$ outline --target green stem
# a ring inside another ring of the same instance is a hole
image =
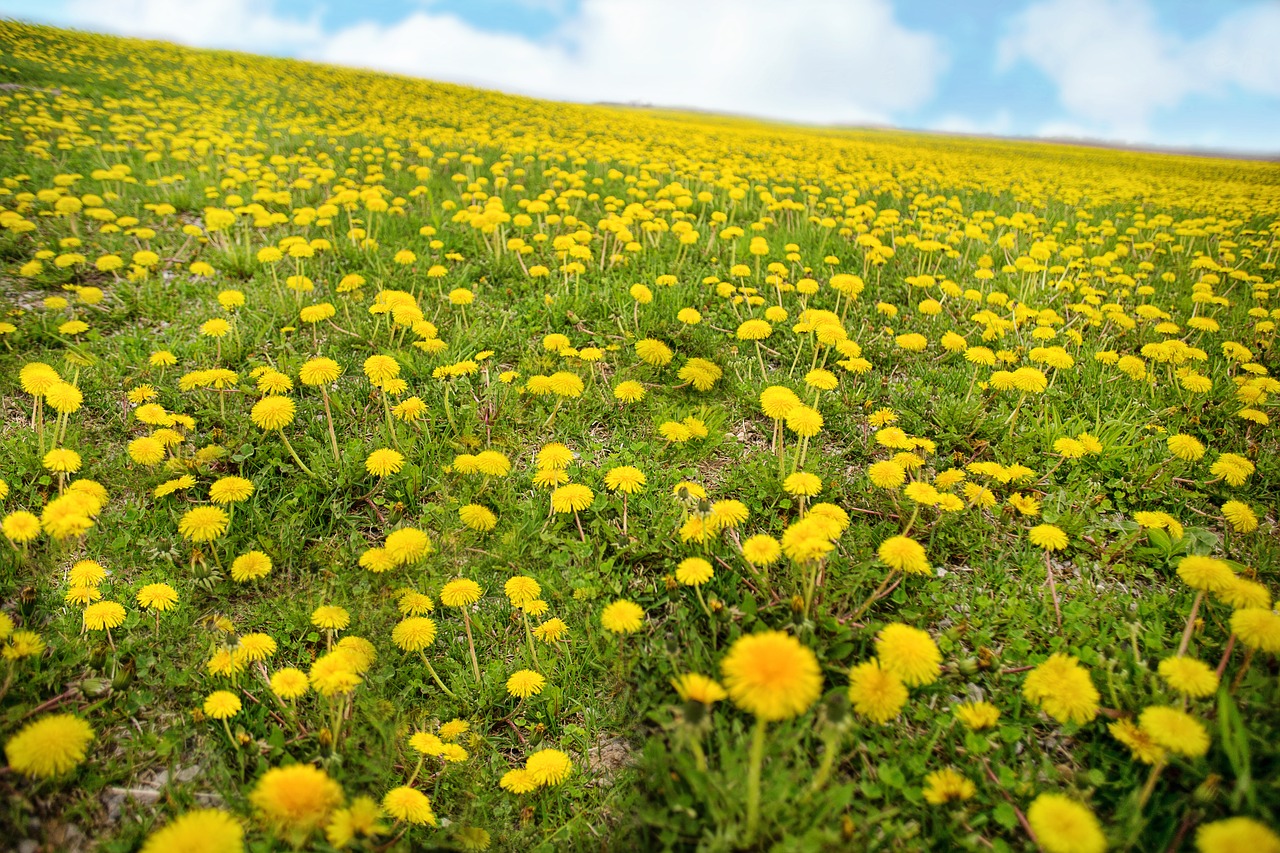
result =
[[[420,655],[422,660],[436,684],[444,693],[452,698],[456,699],[456,695],[445,686],[432,665],[425,655],[421,650]]]
[[[340,464],[340,454],[333,421],[327,389],[321,384],[321,391],[328,424],[328,430],[334,455],[335,462]]]
[[[1180,643],[1177,654],[1178,658],[1184,656],[1187,650],[1194,628],[1197,614],[1205,594],[1203,590],[1199,590],[1193,602]]]
[[[526,639],[530,655],[533,668],[536,670],[540,668],[536,655],[535,646],[527,615],[522,609],[521,616],[525,631]]]
[[[749,759],[749,766],[747,784],[747,816],[746,839],[749,844],[754,842],[758,828],[760,812],[761,777],[765,743],[766,722],[763,718],[757,717],[753,731]]]
[[[1143,809],[1149,800],[1154,790],[1156,784],[1166,764],[1163,759],[1159,759],[1153,766],[1146,782],[1140,794],[1138,804],[1139,812]]]
[[[815,792],[819,791],[827,782],[834,765],[834,761],[839,749],[840,731],[833,726],[829,726],[827,732],[823,738],[825,747],[819,767],[810,785],[810,791]]]
[[[278,430],[284,445],[299,468],[309,476],[315,477],[313,472],[303,463],[289,441],[283,430]]]
[[[465,607],[462,611],[464,620],[464,625],[467,638],[471,661],[473,666],[473,673],[478,684],[480,680],[480,672],[473,639],[470,622],[469,615]]]

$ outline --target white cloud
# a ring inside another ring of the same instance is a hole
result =
[[[1013,116],[1009,110],[1001,109],[989,118],[981,119],[956,113],[945,114],[929,124],[929,129],[949,133],[989,136],[1009,135],[1014,132]]]
[[[251,0],[208,0],[177,2],[173,0],[69,0],[64,16],[78,28],[169,40],[191,45],[265,52],[276,54],[293,51],[321,40],[324,34],[317,16],[307,20],[278,16],[270,9],[270,4]]]
[[[1270,96],[1280,95],[1280,52],[1274,47],[1280,40],[1280,5],[1262,4],[1239,9],[1224,17],[1214,28],[1198,38],[1187,39],[1162,29],[1148,0],[1042,0],[1014,17],[997,50],[998,67],[1006,71],[1023,61],[1039,69],[1056,84],[1059,99],[1073,121],[1080,122],[1095,135],[1143,138],[1150,119],[1160,111],[1178,107],[1189,95],[1220,93],[1229,86]]]
[[[269,3],[235,0],[178,3],[171,0],[71,0],[79,26],[159,36],[191,44],[291,53],[302,57],[573,101],[635,101],[664,106],[691,107],[819,123],[888,122],[929,102],[948,60],[938,37],[909,29],[895,20],[891,0],[849,0],[792,4],[717,0],[584,0],[549,37],[536,40],[508,33],[488,32],[450,14],[433,11],[429,4],[394,23],[363,22],[324,34],[317,20],[288,19],[274,13]],[[521,0],[555,6],[557,0]]]

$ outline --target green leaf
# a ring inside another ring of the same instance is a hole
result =
[[[1006,829],[1012,829],[1018,825],[1018,818],[1015,810],[1012,805],[1006,802],[1002,802],[997,805],[993,811],[993,815],[996,822]]]
[[[878,770],[878,777],[884,784],[892,788],[899,789],[904,787],[906,780],[904,775],[900,769],[895,765],[891,764],[881,764]]]

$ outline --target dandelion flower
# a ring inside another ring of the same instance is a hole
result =
[[[888,460],[874,463],[868,467],[868,476],[874,486],[883,489],[895,490],[905,482],[905,471],[898,463]]]
[[[1098,712],[1100,695],[1094,686],[1087,670],[1081,666],[1075,657],[1056,652],[1030,672],[1023,685],[1023,696],[1040,706],[1047,714],[1060,722],[1086,723],[1094,719]]]
[[[854,711],[874,723],[883,724],[897,717],[908,698],[907,688],[896,674],[881,667],[880,663],[874,659],[851,668],[849,675],[849,697]]]
[[[1238,816],[1203,824],[1198,828],[1195,839],[1196,849],[1201,853],[1280,853],[1280,835],[1260,822],[1247,817]]]
[[[111,601],[103,601],[87,606],[83,613],[83,625],[88,630],[104,630],[109,631],[119,626],[124,621],[126,614],[124,607],[118,603]]]
[[[650,365],[657,367],[663,367],[672,361],[673,354],[670,348],[664,343],[655,339],[646,338],[637,342],[634,349],[641,360]]]
[[[1205,452],[1205,446],[1194,437],[1181,433],[1170,435],[1167,441],[1169,450],[1176,457],[1185,461],[1197,461],[1202,458]]]
[[[269,574],[272,568],[272,562],[266,554],[255,550],[236,557],[231,566],[231,577],[236,582],[241,583],[259,579]]]
[[[1181,710],[1167,706],[1152,706],[1142,710],[1138,720],[1139,727],[1157,744],[1166,750],[1192,758],[1203,756],[1208,750],[1210,743],[1209,735],[1202,724],[1192,716]]]
[[[954,801],[961,801],[971,799],[976,793],[976,786],[968,779],[950,767],[928,774],[925,779],[923,794],[925,801],[933,805],[941,805]]]
[[[558,513],[566,513],[577,512],[589,508],[593,503],[594,495],[590,488],[584,485],[571,483],[554,489],[551,495],[552,508]]]
[[[1247,503],[1232,500],[1225,503],[1222,507],[1223,516],[1237,533],[1249,533],[1258,528],[1258,519],[1253,509]]]
[[[710,580],[714,574],[713,568],[707,560],[695,556],[681,561],[676,570],[676,579],[682,584],[688,586],[700,586]]]
[[[172,853],[177,850],[186,853],[240,853],[244,850],[243,839],[243,828],[233,815],[219,809],[210,808],[190,811],[178,817],[162,828],[149,835],[139,853]]]
[[[568,635],[568,625],[559,617],[554,617],[542,623],[533,630],[533,635],[541,641],[550,644],[555,644]]]
[[[47,452],[43,458],[43,466],[51,472],[64,474],[69,473],[75,473],[79,471],[82,463],[81,456],[76,452],[67,448],[56,448]]]
[[[297,699],[306,693],[309,688],[309,682],[306,674],[295,668],[290,667],[279,670],[270,677],[270,687],[273,693],[287,701]]]
[[[69,573],[69,581],[72,586],[98,586],[106,577],[106,570],[101,564],[93,560],[80,560],[73,565]]]
[[[449,740],[456,739],[470,730],[470,724],[466,721],[456,718],[441,725],[439,731],[440,737]]]
[[[639,381],[627,380],[617,384],[613,389],[613,394],[616,399],[624,403],[633,403],[643,399],[646,393],[644,386]]]
[[[1056,551],[1065,549],[1069,542],[1066,533],[1056,526],[1051,524],[1040,524],[1030,529],[1028,537],[1032,544],[1047,551]]]
[[[811,497],[820,493],[823,485],[821,478],[814,474],[806,472],[799,471],[790,475],[784,480],[783,487],[786,492],[794,496]]]
[[[220,690],[212,693],[206,698],[203,704],[203,712],[211,718],[221,720],[230,718],[241,710],[241,700],[235,694],[225,690]]]
[[[1216,592],[1217,596],[1225,603],[1234,608],[1269,608],[1271,603],[1271,595],[1266,586],[1260,583],[1233,576],[1232,581],[1223,589]]]
[[[1159,675],[1171,688],[1191,698],[1202,698],[1212,695],[1217,691],[1219,679],[1215,671],[1203,662],[1193,658],[1182,656],[1176,656],[1161,661],[1158,668]]]
[[[933,683],[941,673],[941,655],[936,645],[927,632],[899,623],[894,623],[884,627],[877,635],[879,663],[884,669],[895,674],[908,686],[921,686]]]
[[[538,695],[546,684],[546,679],[540,674],[532,670],[522,669],[511,675],[506,682],[506,690],[513,697],[525,699],[532,695]]]
[[[178,602],[178,594],[171,586],[165,583],[153,583],[141,587],[136,594],[136,599],[141,607],[162,612],[170,609]]]
[[[513,607],[521,607],[534,600],[539,598],[541,591],[541,587],[535,579],[524,575],[517,575],[507,580],[504,586],[504,591]]]
[[[1178,576],[1189,586],[1200,591],[1217,592],[1224,590],[1230,585],[1236,575],[1225,561],[1200,555],[1187,555],[1180,560],[1177,569]]]
[[[1134,759],[1146,764],[1152,764],[1165,759],[1166,751],[1146,731],[1129,719],[1122,719],[1109,725],[1108,730],[1113,737],[1122,744],[1128,747]]]
[[[262,399],[253,406],[250,415],[252,422],[262,430],[279,430],[293,422],[296,411],[295,403],[289,398],[281,396],[270,396]]]
[[[328,358],[321,357],[311,359],[303,364],[299,372],[299,379],[305,385],[312,386],[332,384],[342,373],[342,367],[335,361]]]
[[[432,644],[436,636],[436,626],[433,620],[424,616],[410,616],[397,623],[392,632],[392,639],[395,645],[403,650],[413,652],[421,651]]]
[[[930,567],[923,546],[908,537],[899,535],[885,540],[879,547],[877,553],[880,560],[892,569],[901,571],[905,574],[930,574]]]
[[[502,776],[499,783],[501,788],[515,794],[523,794],[531,792],[537,788],[538,784],[527,770],[523,768],[518,768],[509,771]]]
[[[405,461],[404,456],[396,450],[384,448],[379,448],[370,453],[365,462],[366,471],[372,476],[383,477],[397,473],[402,469]]]
[[[1042,793],[1032,803],[1026,812],[1027,820],[1035,834],[1037,840],[1046,853],[1104,853],[1108,842],[1094,813],[1086,806],[1060,794]]]
[[[605,486],[612,491],[619,491],[629,494],[633,494],[642,489],[646,482],[645,476],[639,469],[632,466],[617,466],[605,473]]]
[[[440,594],[440,600],[446,607],[467,607],[478,601],[483,592],[480,586],[470,579],[460,578],[446,583]]]
[[[5,754],[10,767],[15,771],[29,777],[50,778],[68,772],[83,761],[88,747],[94,736],[94,731],[88,723],[72,714],[50,714],[31,722],[5,742]]]
[[[209,494],[211,502],[218,504],[238,503],[243,501],[253,494],[254,490],[253,483],[248,479],[236,476],[227,476],[219,479],[211,485]]]
[[[148,466],[154,465],[164,460],[165,456],[165,446],[162,442],[151,436],[144,436],[131,441],[127,446],[128,455],[137,464]]]
[[[497,524],[497,517],[493,511],[485,506],[477,504],[468,504],[459,508],[458,512],[460,520],[469,528],[481,532],[491,531]]]
[[[781,545],[776,539],[765,534],[758,534],[749,538],[742,543],[743,558],[753,566],[766,567],[776,562],[781,555]]]
[[[5,516],[0,523],[0,528],[7,539],[16,544],[27,544],[39,536],[41,529],[41,523],[39,518],[30,512],[19,510]]]
[[[389,557],[395,565],[406,565],[416,561],[432,552],[432,544],[427,534],[420,530],[410,527],[404,527],[396,530],[389,534],[384,545]]]
[[[785,418],[787,428],[802,438],[811,438],[820,432],[824,423],[823,417],[817,410],[802,404],[790,409]]]
[[[322,605],[314,610],[311,616],[311,622],[315,627],[325,630],[339,631],[345,629],[350,621],[350,616],[347,610],[341,607],[333,605]]]
[[[262,821],[299,846],[313,830],[321,826],[342,801],[342,791],[339,785],[322,770],[305,763],[269,769],[258,781],[248,798]]]
[[[807,710],[819,697],[822,687],[822,676],[815,654],[789,634],[779,631],[767,631],[741,637],[732,645],[721,664],[724,686],[733,702],[761,720],[771,722],[795,717]]]
[[[634,633],[642,628],[644,617],[644,610],[638,605],[628,600],[621,599],[611,603],[604,608],[601,615],[601,625],[608,631],[619,634]]]
[[[981,701],[972,701],[958,704],[954,707],[953,712],[963,725],[972,730],[978,731],[994,727],[1000,716],[1000,710],[989,702]]]
[[[1262,607],[1250,607],[1236,610],[1231,617],[1231,628],[1243,644],[1249,648],[1272,654],[1280,653],[1280,616],[1273,611]]]
[[[399,786],[389,791],[384,795],[382,803],[383,810],[391,817],[411,824],[436,826],[437,820],[427,795],[413,788],[406,786]]]
[[[525,769],[534,783],[540,786],[550,786],[559,784],[566,780],[572,771],[572,764],[568,756],[564,752],[554,749],[542,749],[532,754],[527,758]]]
[[[193,542],[206,542],[216,539],[226,532],[229,524],[229,517],[225,511],[218,507],[210,506],[198,506],[186,512],[179,521],[178,528],[180,534]]]
[[[705,705],[709,705],[727,698],[727,693],[723,687],[713,679],[697,673],[687,673],[671,680],[672,685],[682,700],[699,702]]]

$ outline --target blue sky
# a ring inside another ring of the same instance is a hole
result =
[[[1280,154],[1280,2],[1272,0],[794,0],[407,0],[38,0],[0,0],[0,14],[87,29],[368,67],[564,100],[635,102],[723,111],[818,124],[872,124],[1002,135],[1101,139],[1168,146]]]

